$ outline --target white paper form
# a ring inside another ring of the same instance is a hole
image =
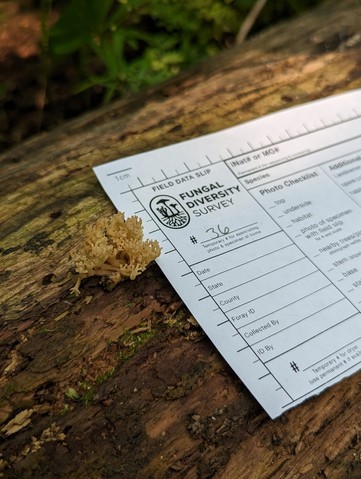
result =
[[[192,313],[223,356],[272,418],[358,370],[361,364],[361,89],[283,111],[203,137],[112,162],[95,168],[96,175],[117,209],[142,217],[146,236],[159,241],[163,249],[157,262]]]

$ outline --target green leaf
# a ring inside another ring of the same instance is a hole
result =
[[[78,50],[85,46],[90,44],[94,35],[100,35],[106,30],[107,26],[106,18],[113,4],[113,0],[72,0],[60,17],[57,23],[51,28],[49,38],[50,48],[53,53],[60,55],[68,54]]]

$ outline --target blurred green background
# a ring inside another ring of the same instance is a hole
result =
[[[165,80],[188,66],[225,48],[230,48],[234,44],[237,32],[257,0],[71,0],[60,7],[60,18],[43,36],[43,47],[53,63],[70,58],[78,65],[79,82],[77,86],[78,91],[97,85],[103,87],[105,101],[128,91],[136,91],[144,87]],[[299,13],[319,3],[323,0],[269,0],[259,14],[252,29],[252,34],[278,21]],[[57,6],[50,0],[43,0],[42,9],[49,10]]]
[[[255,17],[248,38],[265,28],[296,15],[319,4],[323,0],[7,0],[0,0],[0,116],[0,150],[8,148],[41,131],[47,131],[67,120],[109,101],[140,90],[169,78],[192,65],[225,49],[232,49],[249,15],[261,1],[266,4]]]

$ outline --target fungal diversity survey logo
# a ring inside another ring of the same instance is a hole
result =
[[[177,199],[168,195],[160,195],[153,198],[150,203],[150,207],[152,211],[159,221],[165,226],[170,228],[177,229],[183,228],[189,224],[190,219],[189,215]]]

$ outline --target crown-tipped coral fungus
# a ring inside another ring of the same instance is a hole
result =
[[[72,289],[75,294],[80,294],[79,287],[83,278],[96,275],[105,278],[107,285],[114,286],[120,281],[126,278],[134,279],[138,275],[145,270],[148,264],[159,256],[161,249],[157,241],[153,240],[143,240],[143,232],[142,221],[139,217],[133,216],[125,219],[124,214],[120,212],[109,217],[99,219],[92,225],[88,225],[85,229],[84,239],[77,249],[71,252],[73,263],[78,276],[76,283]]]

